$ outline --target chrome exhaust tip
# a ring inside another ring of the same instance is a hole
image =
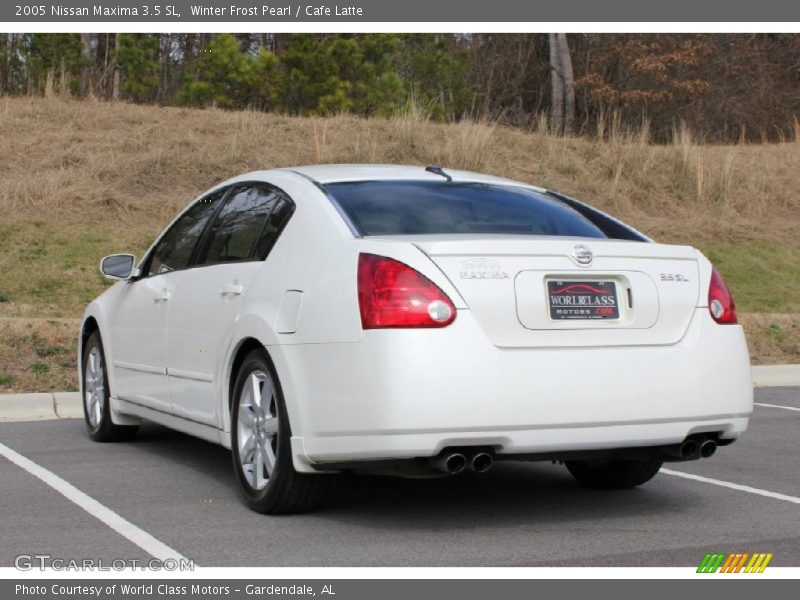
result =
[[[487,452],[477,452],[472,458],[470,465],[472,470],[477,473],[483,473],[489,470],[493,463],[493,456]]]
[[[712,456],[716,452],[717,446],[716,441],[708,439],[703,442],[700,447],[700,456],[704,458],[708,458]]]
[[[686,439],[680,446],[680,454],[682,458],[688,459],[693,457],[697,454],[700,447],[696,441],[692,439]]]
[[[467,462],[466,458],[463,454],[457,453],[453,453],[446,457],[444,464],[447,472],[451,474],[457,474],[461,472],[466,468]]]
[[[454,475],[463,472],[467,465],[467,459],[463,454],[456,452],[445,452],[447,453],[442,453],[431,459],[431,465],[436,469],[443,472]]]

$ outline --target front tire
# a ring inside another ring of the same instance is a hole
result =
[[[579,461],[566,461],[566,467],[582,486],[594,489],[623,489],[632,488],[643,484],[652,479],[659,471],[664,462],[658,461],[594,460],[583,460]]]
[[[89,437],[95,442],[113,442],[130,440],[135,436],[139,426],[123,426],[114,424],[111,419],[110,400],[106,362],[100,333],[96,331],[89,336],[84,347],[82,372],[83,378],[83,403],[84,415]]]
[[[246,356],[237,374],[234,387],[231,420],[231,440],[233,465],[245,503],[255,511],[268,514],[285,514],[305,512],[318,507],[325,499],[332,476],[303,474],[294,469],[291,450],[291,429],[281,388],[274,369],[264,350],[254,350]]]

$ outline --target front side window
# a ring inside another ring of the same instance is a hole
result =
[[[467,182],[393,181],[358,181],[326,184],[324,188],[339,205],[362,235],[473,234],[504,234],[606,238],[604,232],[576,210],[561,201],[522,187]]]
[[[270,216],[277,208],[285,203],[279,191],[259,186],[248,186],[235,189],[217,217],[211,229],[203,263],[208,264],[231,262],[264,258],[275,237],[277,231]]]
[[[218,207],[219,203],[226,193],[222,190],[200,200],[185,212],[162,237],[153,252],[146,271],[147,276],[160,274],[188,267],[192,258],[193,251],[209,220]]]

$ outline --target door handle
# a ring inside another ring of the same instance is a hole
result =
[[[161,292],[154,296],[154,302],[157,303],[161,302],[165,302],[169,300],[171,295],[169,291],[165,290],[162,290]]]
[[[244,289],[243,285],[233,284],[229,284],[222,288],[221,292],[220,292],[222,296],[237,296],[242,294]]]

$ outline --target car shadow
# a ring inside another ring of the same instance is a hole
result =
[[[466,473],[453,477],[418,479],[344,473],[336,477],[330,500],[324,507],[308,515],[298,515],[287,518],[330,520],[353,526],[391,530],[405,529],[429,531],[566,522],[576,525],[586,521],[597,527],[598,520],[615,519],[637,515],[680,513],[690,509],[691,499],[666,485],[663,476],[642,487],[631,490],[589,490],[579,486],[563,465],[546,462],[535,463],[499,461],[485,474]],[[230,453],[222,447],[155,425],[145,424],[133,445],[140,451],[152,453],[182,469],[189,469],[213,480],[213,487],[221,493],[234,493],[237,483],[232,471]],[[248,510],[241,502],[237,511],[239,517],[266,518]]]
[[[658,514],[685,510],[685,505],[673,496],[660,494],[658,490],[646,487],[630,490],[588,490],[578,485],[563,465],[549,463],[523,463],[506,461],[496,463],[489,472],[481,474],[468,473],[440,479],[418,480],[371,476],[346,476],[340,485],[336,501],[326,513],[333,519],[392,530],[420,528],[429,531],[484,527],[489,528],[525,525],[569,523],[575,526],[586,520],[595,528],[604,519],[616,520],[624,516]]]
[[[196,473],[201,473],[211,479],[216,483],[233,487],[237,484],[232,469],[230,452],[221,446],[165,427],[157,424],[145,421],[141,425],[137,435],[133,440],[123,443],[133,447],[138,451],[155,455],[171,464]]]

